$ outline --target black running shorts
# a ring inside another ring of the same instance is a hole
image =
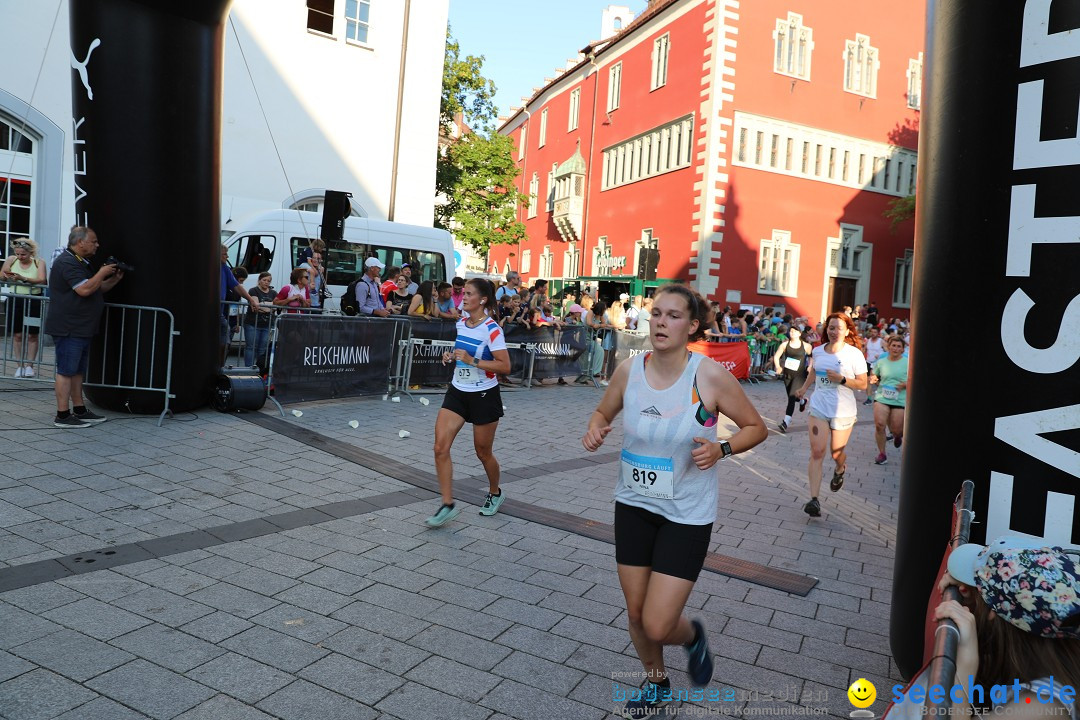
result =
[[[713,525],[693,525],[677,523],[644,509],[616,502],[614,524],[617,564],[650,567],[655,572],[696,582],[708,550]]]
[[[452,385],[447,390],[442,407],[460,416],[473,425],[483,425],[498,422],[504,414],[499,386],[483,391],[466,392]]]

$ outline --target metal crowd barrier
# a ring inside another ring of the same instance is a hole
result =
[[[106,303],[98,338],[102,339],[100,351],[100,362],[95,363],[96,352],[91,353],[88,371],[84,381],[85,386],[164,393],[163,409],[158,418],[159,428],[166,416],[173,414],[168,403],[176,397],[171,391],[171,378],[173,363],[174,338],[178,335],[173,314],[168,309],[133,305]],[[118,351],[111,352],[110,341],[114,339],[119,345]]]
[[[935,631],[933,652],[928,675],[928,687],[939,686],[947,688],[953,686],[956,669],[956,657],[959,640],[959,630],[951,619],[945,618],[939,622]],[[974,521],[973,502],[974,482],[965,480],[955,503],[955,514],[953,535],[950,541],[951,550],[969,542],[971,525]],[[933,694],[927,695],[927,715],[934,717],[944,717],[950,713],[952,702],[948,692],[940,701],[936,701]],[[957,587],[950,584],[943,593],[943,599],[962,602],[962,598]]]
[[[6,285],[0,292],[0,307],[3,311],[4,321],[3,328],[4,332],[3,341],[0,347],[0,376],[13,377],[53,382],[55,370],[55,355],[43,330],[49,299],[43,295],[20,294]],[[28,366],[33,374],[25,375]],[[30,346],[35,347],[34,351],[30,352]]]
[[[83,386],[162,393],[164,397],[163,408],[158,420],[159,427],[165,416],[172,414],[169,405],[174,396],[171,390],[174,339],[177,334],[173,314],[164,308],[106,303],[99,331],[95,338],[89,360],[89,366],[83,382]],[[55,349],[51,337],[44,333],[45,322],[49,311],[49,297],[42,295],[26,295],[5,291],[0,293],[5,318],[3,343],[0,347],[0,374],[33,382],[54,382],[56,370]],[[36,350],[31,353],[29,347],[36,335]],[[28,366],[33,370],[32,376],[25,373]]]
[[[280,306],[262,306],[267,312],[254,312],[246,301],[222,301],[222,312],[227,318],[229,326],[229,338],[222,366],[245,367],[258,367],[264,377],[268,376],[276,337],[277,319],[284,314],[297,314],[323,316],[329,315],[338,316],[340,312],[323,308],[295,308]],[[265,336],[260,332],[265,330]]]

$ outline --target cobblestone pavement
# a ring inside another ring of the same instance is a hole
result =
[[[431,401],[366,399],[303,404],[287,408],[286,423],[323,436],[317,443],[303,442],[242,417],[204,410],[155,425],[156,419],[111,416],[105,425],[78,431],[51,428],[52,386],[0,380],[0,587],[13,588],[0,593],[0,717],[16,719],[247,718],[478,718],[599,718],[611,715],[613,694],[640,683],[640,667],[629,641],[611,544],[504,513],[485,519],[469,503],[456,521],[433,531],[421,523],[438,505],[437,496],[414,479],[433,474],[431,440],[441,394],[422,394]],[[718,465],[721,498],[710,551],[820,579],[805,598],[704,571],[687,610],[706,621],[717,662],[712,688],[721,699],[684,703],[677,711],[780,717],[817,707],[826,716],[848,717],[847,685],[863,676],[877,685],[879,699],[900,679],[889,655],[887,636],[899,471],[897,450],[887,466],[875,466],[870,408],[860,406],[843,492],[822,498],[824,517],[810,521],[805,514],[806,415],[798,415],[788,436],[775,432],[756,450]],[[546,386],[503,393],[507,411],[495,444],[508,498],[598,523],[611,523],[616,462],[584,452],[579,439],[601,392],[591,388]],[[460,502],[478,500],[486,486],[466,431],[453,450]],[[782,417],[783,391],[777,382],[743,387],[772,427]],[[674,684],[685,687],[685,652],[667,649]],[[622,432],[616,428],[603,451],[618,450]],[[358,450],[374,460],[354,463]]]

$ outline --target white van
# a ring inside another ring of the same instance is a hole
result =
[[[363,273],[365,259],[375,256],[388,267],[410,263],[413,281],[433,280],[437,283],[450,280],[455,267],[452,237],[444,230],[351,216],[345,219],[344,240],[326,242],[327,248],[324,258],[328,287],[333,297],[326,302],[327,309],[336,310],[348,285]],[[252,287],[260,272],[270,271],[274,289],[289,283],[291,271],[297,266],[300,252],[308,247],[311,239],[319,238],[322,218],[321,213],[282,209],[276,209],[222,227],[222,241],[227,247],[229,260],[233,267],[243,266],[251,275],[243,285]]]

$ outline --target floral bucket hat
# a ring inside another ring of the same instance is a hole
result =
[[[953,551],[948,560],[948,572],[960,582],[977,588],[990,609],[1003,619],[1022,630],[1047,638],[1080,638],[1080,548],[1064,548],[1047,544],[1045,540],[1004,536],[987,546],[972,544],[963,545]]]

